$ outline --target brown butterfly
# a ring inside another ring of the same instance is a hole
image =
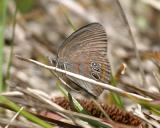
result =
[[[102,25],[98,23],[91,23],[79,29],[73,33],[63,42],[58,51],[58,54],[56,60],[52,60],[57,67],[74,73],[82,75],[100,82],[107,83],[109,82],[110,76],[110,66],[109,62],[107,58],[107,36],[105,31]],[[71,77],[67,76],[65,76],[64,80],[71,86],[72,86],[74,82],[74,89],[75,87],[76,86],[82,88],[86,90],[93,95],[97,97],[98,96],[103,92],[103,87],[102,89],[99,85],[95,86],[90,83]]]

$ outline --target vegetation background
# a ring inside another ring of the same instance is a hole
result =
[[[112,72],[113,76],[116,76],[119,70],[124,67],[120,64],[125,63],[127,67],[124,75],[119,76],[122,81],[117,81],[117,87],[121,88],[129,92],[137,94],[142,96],[151,98],[155,101],[159,100],[160,81],[160,16],[160,1],[156,0],[148,1],[150,0],[121,0],[120,2],[124,12],[121,9],[116,0],[75,0],[77,1],[69,0],[34,0],[1,0],[0,3],[0,90],[2,95],[6,95],[11,100],[15,102],[15,96],[8,96],[6,92],[13,95],[15,91],[19,91],[25,93],[21,90],[28,88],[39,90],[47,94],[51,97],[62,95],[56,85],[57,81],[49,71],[36,65],[19,60],[14,55],[18,55],[36,60],[49,65],[48,58],[56,56],[58,48],[65,39],[74,31],[73,28],[77,29],[91,22],[98,22],[102,24],[107,32],[108,40],[108,58],[111,64]],[[159,116],[153,120],[156,121],[152,125],[159,119],[160,110],[157,106],[160,105],[156,102],[156,107],[155,106],[151,109],[146,103],[138,102],[139,101],[133,102],[132,98],[119,97],[123,100],[123,109],[125,110],[129,109],[131,105],[141,104],[146,110],[152,113],[154,107],[154,114]],[[6,126],[8,124],[15,113],[9,113],[5,111],[7,109],[2,109],[0,125]],[[110,105],[113,104],[118,106],[112,99],[102,102],[104,102]],[[136,45],[133,42],[132,37],[129,32],[131,28]],[[129,23],[128,27],[123,16],[125,14]],[[30,99],[25,96],[20,100],[27,99],[29,105]],[[7,101],[2,98],[0,103],[3,104]],[[17,119],[22,123],[29,123],[26,120],[21,122],[22,119]],[[109,99],[109,95],[107,93],[103,98]],[[137,50],[139,54],[140,62],[136,55]],[[16,127],[16,124],[12,123],[11,127]],[[20,111],[17,107],[15,111]],[[39,109],[34,107],[36,111]],[[26,118],[26,115],[21,114]],[[18,86],[20,89],[16,90]]]

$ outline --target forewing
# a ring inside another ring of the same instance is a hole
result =
[[[92,23],[79,29],[72,34],[64,41],[59,49],[58,53],[58,57],[61,58],[67,58],[67,59],[71,56],[78,52],[89,52],[96,51],[105,55],[107,54],[107,37],[104,29],[102,25],[98,23]]]
[[[88,25],[81,28],[75,32],[65,40],[60,48],[58,53],[58,57],[60,60],[64,60],[64,61],[69,64],[66,64],[66,70],[85,76],[102,82],[108,83],[110,76],[110,66],[107,57],[107,37],[104,29],[103,26],[98,23],[93,23]],[[90,89],[94,94],[99,95],[102,91],[102,89],[98,86],[96,87],[86,82],[73,79],[75,81],[86,88],[86,89]],[[96,69],[97,68],[96,64],[100,68]]]

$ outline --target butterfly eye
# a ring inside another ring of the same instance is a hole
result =
[[[91,75],[94,79],[99,80],[100,78],[99,74],[96,72],[91,72]]]
[[[100,72],[101,68],[101,65],[97,63],[93,62],[91,62],[91,69],[95,71]]]

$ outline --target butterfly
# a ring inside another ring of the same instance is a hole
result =
[[[63,42],[58,51],[56,61],[53,62],[57,67],[74,73],[82,75],[100,82],[107,83],[109,82],[111,73],[110,66],[107,55],[107,35],[104,28],[101,24],[97,23],[91,23],[87,25],[82,27],[74,32]],[[73,82],[74,84],[74,88],[80,87],[82,90],[82,88],[86,90],[91,94],[97,97],[102,93],[104,89],[97,85],[96,86],[82,80],[71,77],[66,75],[63,79],[68,82],[70,86],[73,86]]]

